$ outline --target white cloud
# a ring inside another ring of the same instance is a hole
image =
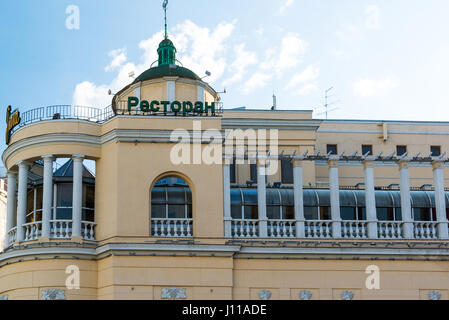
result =
[[[257,55],[253,52],[245,50],[245,44],[241,43],[241,44],[234,46],[234,50],[236,58],[232,64],[230,65],[229,69],[232,74],[232,76],[228,78],[223,81],[223,85],[227,86],[233,83],[241,81],[243,77],[247,72],[247,67],[253,64],[257,64]]]
[[[300,84],[303,84],[308,83],[314,81],[319,77],[320,69],[317,67],[312,66],[308,66],[304,71],[298,74],[294,75],[290,81],[287,85],[287,88],[294,87]]]
[[[264,32],[264,30],[263,25],[259,25],[259,26],[256,30],[256,34],[261,37],[263,36]]]
[[[272,75],[267,73],[257,72],[256,73],[252,75],[248,81],[244,84],[243,93],[247,94],[254,90],[254,89],[266,87],[267,81],[271,79]]]
[[[360,79],[354,82],[353,87],[353,92],[356,96],[363,97],[371,97],[376,96],[383,95],[396,88],[399,86],[399,80],[394,76],[388,76],[382,79],[375,80],[364,78],[366,79]]]
[[[282,38],[280,47],[274,47],[266,50],[264,59],[260,64],[258,69],[248,81],[244,85],[243,92],[247,94],[256,89],[265,87],[268,81],[275,75],[279,78],[284,75],[286,70],[294,68],[301,63],[308,48],[310,45],[296,34],[290,33]]]
[[[107,71],[107,72],[120,67],[123,63],[125,63],[127,59],[126,52],[126,48],[122,48],[120,49],[113,50],[108,53],[108,54],[112,59],[111,63],[107,66],[105,67],[105,71]]]
[[[111,101],[111,97],[108,94],[108,87],[103,85],[97,86],[89,81],[85,81],[78,84],[75,89],[74,93],[73,102],[74,105],[85,106],[104,107],[108,104],[105,101],[107,96]]]
[[[365,24],[368,29],[371,29],[375,30],[380,29],[380,9],[375,5],[369,5],[365,10]]]
[[[280,14],[284,13],[287,8],[291,6],[294,2],[294,0],[285,0],[284,4],[280,7],[279,12]]]
[[[344,30],[340,29],[336,31],[335,32],[336,36],[344,40],[351,40],[355,38],[360,35],[360,29],[357,27],[353,25],[348,25]]]
[[[308,84],[299,89],[298,92],[299,95],[307,95],[311,93],[316,92],[318,90],[318,86],[314,83],[309,83],[311,84]]]
[[[178,60],[182,61],[183,65],[202,76],[206,70],[210,71],[212,74],[208,81],[212,82],[222,77],[227,67],[226,54],[233,31],[237,22],[236,20],[229,23],[222,22],[213,29],[205,28],[200,27],[191,21],[187,20],[172,28],[169,36],[177,48],[178,52]],[[75,88],[73,96],[73,104],[79,104],[98,107],[104,107],[110,104],[112,97],[107,94],[109,88],[115,93],[131,82],[133,80],[128,76],[129,72],[134,71],[137,76],[150,67],[153,62],[157,60],[157,48],[159,43],[163,38],[164,31],[160,30],[149,38],[140,42],[138,46],[143,50],[143,54],[139,63],[127,62],[126,48],[112,50],[109,54],[111,61],[104,69],[106,71],[116,71],[117,73],[114,79],[108,84],[97,85],[91,82],[87,81],[78,84]]]
[[[279,77],[282,73],[282,72],[290,68],[296,67],[302,60],[309,46],[309,44],[297,35],[292,33],[285,35],[282,40],[280,49],[278,48],[274,48],[270,49],[265,52],[265,60],[260,64],[261,69],[266,70],[275,71]],[[277,51],[280,54],[276,55]]]
[[[305,54],[308,47],[308,43],[303,40],[298,36],[294,34],[289,34],[282,39],[281,51],[278,63],[279,72],[287,68],[294,67],[298,65],[302,60]]]

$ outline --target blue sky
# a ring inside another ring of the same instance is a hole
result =
[[[209,1],[203,0],[169,0],[168,9],[169,34],[179,51],[178,60],[202,76],[207,69],[213,73],[207,81],[219,92],[226,86],[228,94],[222,95],[225,108],[245,106],[249,108],[268,109],[272,103],[272,93],[276,92],[279,109],[316,109],[313,117],[324,118],[322,106],[324,91],[333,86],[331,101],[338,101],[333,107],[339,108],[329,114],[329,118],[421,120],[449,121],[449,91],[448,86],[449,58],[449,1],[445,0],[337,0],[244,0]],[[132,80],[127,75],[132,70],[138,75],[156,59],[156,46],[162,38],[163,22],[162,0],[135,0],[128,2],[116,0],[40,0],[19,0],[0,2],[0,105],[2,118],[8,104],[23,111],[35,107],[59,104],[80,104],[103,108],[111,102],[106,90],[117,91]],[[77,31],[66,28],[66,8],[70,5],[78,6],[80,15],[80,27]],[[5,120],[0,121],[0,131],[5,131]],[[5,148],[2,138],[1,151]]]

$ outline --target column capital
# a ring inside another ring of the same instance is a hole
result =
[[[72,160],[75,161],[80,161],[84,160],[85,156],[80,154],[73,154],[72,156]]]
[[[256,164],[257,162],[257,166],[266,166],[267,162],[266,158],[258,158]]]
[[[17,172],[15,171],[9,171],[8,169],[7,174],[7,176],[10,177],[17,177]]]
[[[17,166],[22,167],[27,167],[31,166],[31,163],[30,162],[26,160],[22,160],[22,161],[17,162]]]
[[[432,167],[435,171],[435,169],[439,169],[444,167],[444,160],[436,160],[432,162]]]
[[[54,159],[54,155],[49,154],[41,156],[41,158],[48,161],[49,160],[53,161]]]
[[[233,159],[233,155],[224,155],[223,158],[223,165],[230,165],[232,163]]]
[[[408,169],[409,161],[407,160],[400,160],[398,163],[399,170],[400,169]]]
[[[302,162],[304,161],[295,159],[291,162],[293,162],[293,166],[296,167],[302,167]]]
[[[373,168],[374,166],[374,161],[372,160],[364,160],[363,163],[363,165],[365,169],[368,168]]]
[[[330,167],[338,167],[338,159],[334,159],[330,158],[328,161],[329,168]]]

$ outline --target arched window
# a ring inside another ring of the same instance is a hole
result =
[[[187,183],[183,180],[176,177],[165,177],[157,182],[151,191],[151,235],[157,237],[193,237],[192,193]]]

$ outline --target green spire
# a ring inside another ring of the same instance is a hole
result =
[[[176,53],[177,51],[173,43],[168,39],[167,28],[166,9],[167,11],[168,0],[164,0],[163,4],[163,8],[165,13],[165,35],[164,40],[160,43],[157,51],[158,53],[158,66],[167,65],[174,65],[176,61]]]
[[[163,5],[164,12],[165,26],[165,39],[169,38],[168,37],[167,30],[167,16],[166,14],[167,10],[168,0],[164,0]]]

